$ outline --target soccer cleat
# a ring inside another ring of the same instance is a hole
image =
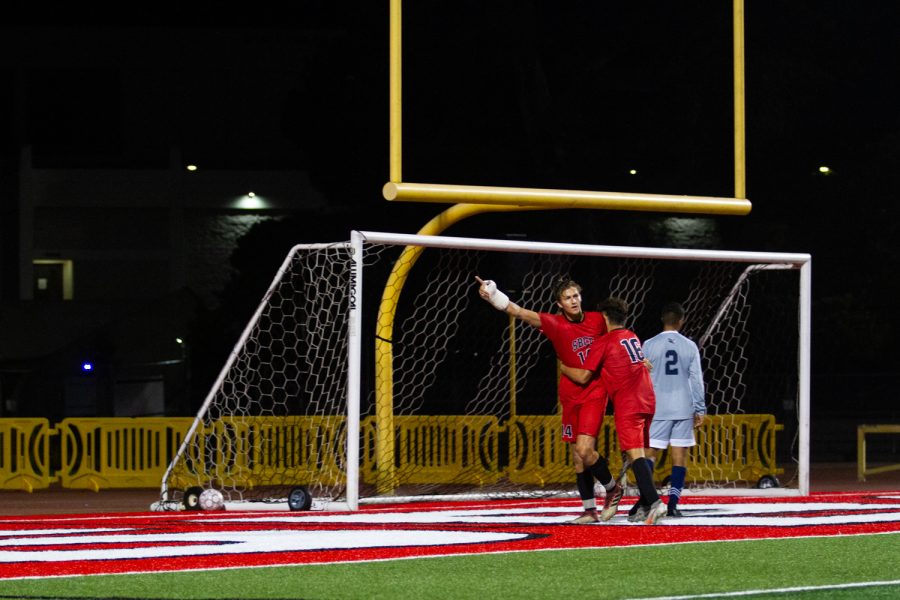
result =
[[[614,488],[606,493],[603,509],[601,510],[599,518],[604,522],[609,521],[617,512],[619,504],[624,494],[624,487],[617,481]]]
[[[654,525],[667,515],[667,505],[660,500],[656,500],[650,508],[644,521],[644,524],[650,525]]]
[[[628,522],[636,523],[640,523],[645,521],[647,517],[648,511],[647,507],[641,506],[639,505],[635,507],[635,512],[630,512],[627,518]]]
[[[568,524],[583,524],[594,523],[599,522],[599,518],[597,514],[596,509],[588,509],[590,510],[585,510],[583,514],[576,518],[568,522]]]
[[[682,513],[676,506],[672,506],[667,508],[667,517],[678,518],[684,517]]]

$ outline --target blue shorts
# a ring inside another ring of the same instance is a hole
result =
[[[691,447],[696,445],[694,434],[694,419],[693,418],[678,420],[653,420],[650,427],[650,447],[656,449],[664,449],[671,445],[674,447]]]

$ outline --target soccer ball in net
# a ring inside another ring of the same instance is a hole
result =
[[[211,488],[203,491],[199,496],[198,503],[202,510],[222,510],[224,507],[224,498],[222,493],[216,489]]]

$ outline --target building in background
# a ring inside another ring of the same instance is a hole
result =
[[[179,412],[188,404],[191,341],[189,331],[198,311],[214,308],[231,272],[229,258],[239,239],[256,223],[323,208],[323,202],[303,171],[218,171],[184,163],[178,151],[171,151],[168,169],[56,169],[34,167],[29,147],[21,155],[18,191],[18,288],[15,299],[7,295],[3,304],[0,343],[0,416],[133,416]]]

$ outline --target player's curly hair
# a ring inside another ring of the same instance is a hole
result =
[[[619,325],[623,325],[629,313],[629,306],[626,301],[619,297],[611,296],[603,300],[599,305],[598,309],[606,315],[611,324]]]
[[[552,288],[552,301],[556,302],[560,300],[564,291],[574,286],[580,294],[582,291],[582,287],[567,274],[556,279]]]

